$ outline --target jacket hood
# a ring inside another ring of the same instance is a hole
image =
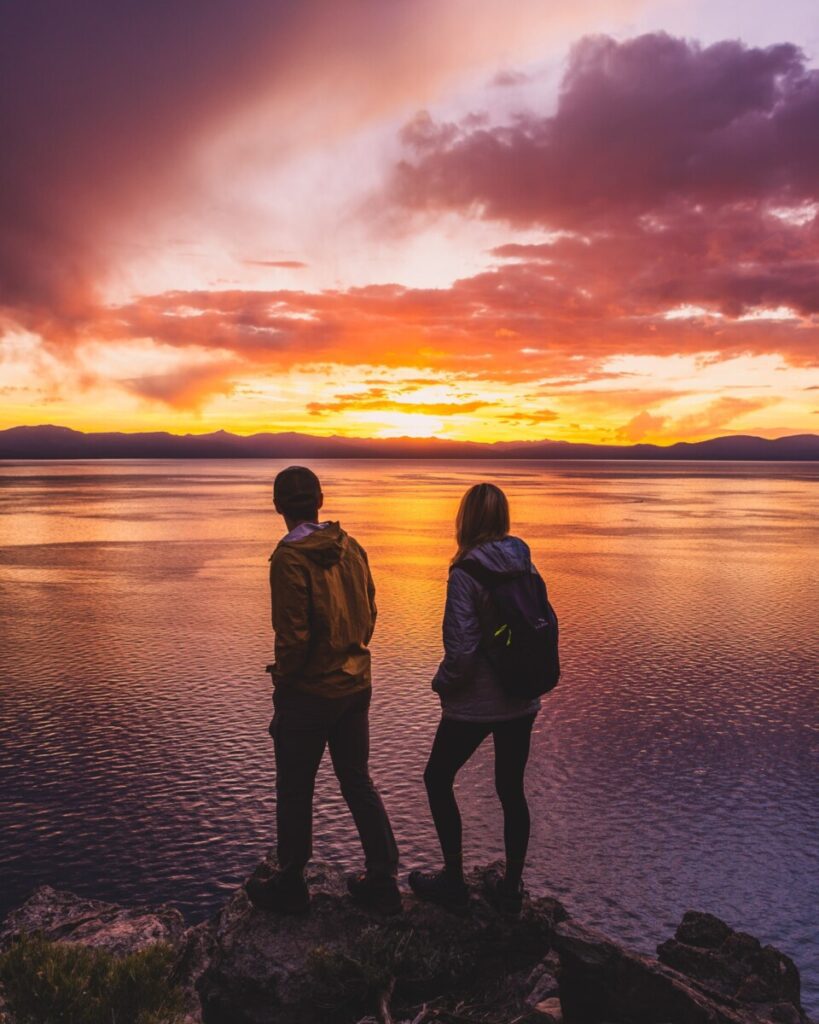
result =
[[[321,566],[328,567],[338,563],[348,542],[347,534],[342,530],[338,522],[332,522],[327,526],[309,533],[306,537],[293,541],[282,540],[280,544],[296,550]]]
[[[512,536],[508,536],[499,540],[490,541],[480,545],[470,551],[466,557],[477,561],[486,569],[493,573],[505,575],[531,571],[531,556],[529,547],[522,539]]]

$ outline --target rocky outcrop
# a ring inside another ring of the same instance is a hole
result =
[[[572,920],[556,926],[553,943],[560,959],[559,992],[566,1024],[594,1024],[605,1021],[628,1022],[632,1024],[660,1024],[667,1021],[676,1024],[759,1024],[763,1021],[779,1021],[788,1024],[805,1024],[807,1019],[801,1010],[797,972],[795,987],[791,986],[787,995],[781,990],[775,999],[765,1003],[756,998],[746,998],[751,992],[740,987],[730,994],[703,981],[683,965],[676,969],[661,961],[627,950],[595,931]],[[724,966],[726,972],[741,973],[743,969],[726,950]],[[719,922],[726,931],[726,942],[738,934]],[[772,950],[784,962],[788,958]]]
[[[750,934],[734,931],[713,915],[695,912],[687,912],[673,937],[658,947],[658,955],[661,962],[683,973],[693,980],[703,991],[753,1006],[772,1019],[795,1024],[799,1019],[795,1010],[800,1004],[800,982],[798,970],[792,960],[770,945],[764,946]]]
[[[201,1015],[198,996],[193,988],[193,979],[203,966],[195,957],[195,952],[204,942],[197,929],[187,929],[181,912],[168,906],[131,909],[114,904],[83,898],[43,885],[18,909],[10,913],[0,927],[0,953],[24,934],[38,934],[51,941],[97,948],[119,957],[138,952],[158,943],[165,943],[180,952],[176,978],[185,995],[186,1012],[177,1024],[201,1024]],[[0,1024],[14,1024],[13,1016],[0,993]]]
[[[186,929],[184,919],[179,911],[169,907],[150,909],[127,909],[117,905],[83,898],[45,886],[37,888],[26,903],[10,913],[0,927],[0,949],[4,948],[22,933],[38,933],[48,940],[75,943],[103,949],[117,956],[138,951],[160,941],[175,946],[180,945]]]
[[[348,899],[341,870],[318,863],[308,873],[314,902],[307,917],[282,917],[254,909],[240,888],[212,920],[185,930],[180,914],[169,908],[131,910],[42,887],[0,927],[0,950],[26,932],[38,932],[55,941],[96,945],[120,957],[161,940],[178,951],[173,977],[188,995],[187,1024],[302,1024],[403,1021],[424,1024],[490,1020],[528,1024],[809,1024],[800,1006],[799,973],[790,958],[708,914],[687,912],[673,938],[659,946],[659,959],[635,953],[570,918],[557,899],[527,899],[519,918],[500,915],[481,894],[482,871],[471,876],[472,899],[468,910],[457,915],[404,896],[404,914],[387,920],[363,911]],[[273,867],[267,860],[256,870],[263,875]]]
[[[554,926],[568,916],[560,903],[552,899],[531,899],[519,918],[502,917],[481,896],[481,873],[472,875],[472,904],[464,914],[455,914],[405,896],[405,914],[384,920],[358,908],[347,898],[342,872],[320,864],[308,872],[313,901],[309,915],[303,918],[278,917],[255,909],[241,890],[233,896],[214,921],[214,954],[198,982],[205,1024],[318,1024],[347,1006],[351,1014],[362,1008],[368,994],[377,1001],[377,988],[391,991],[393,1003],[405,1006],[441,995],[442,991],[459,992],[490,987],[524,970],[527,974],[548,953]]]

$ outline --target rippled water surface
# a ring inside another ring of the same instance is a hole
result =
[[[379,620],[374,641],[373,771],[393,819],[405,869],[436,863],[436,843],[420,779],[439,712],[429,683],[440,654],[440,622],[455,509],[465,487],[479,479],[495,480],[510,496],[514,531],[528,540],[561,617],[564,676],[538,720],[527,782],[534,819],[528,885],[561,897],[575,914],[643,950],[669,935],[685,908],[707,909],[791,953],[802,970],[807,1004],[819,1010],[819,629],[819,466],[756,464],[345,462],[313,463],[325,485],[327,517],[336,518],[367,547],[378,590]],[[283,530],[269,503],[276,462],[5,463],[0,465],[0,853],[0,913],[45,882],[110,900],[175,901],[191,918],[202,917],[243,877],[275,836],[269,681],[263,670],[272,653],[266,558]],[[485,861],[503,852],[488,744],[463,771],[459,787],[469,861]],[[359,855],[355,834],[326,762],[321,770],[316,803],[316,855],[355,866]]]

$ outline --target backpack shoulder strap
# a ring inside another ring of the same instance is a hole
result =
[[[450,567],[450,572],[456,568],[463,570],[474,579],[491,591],[499,586],[512,580],[519,579],[527,575],[526,571],[496,572],[489,569],[476,559],[467,557],[453,563]]]
[[[465,572],[471,577],[484,586],[491,590],[498,582],[495,574],[493,573],[475,559],[464,558],[454,563],[450,567],[450,572],[454,569],[460,569]]]

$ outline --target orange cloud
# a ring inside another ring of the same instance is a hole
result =
[[[702,408],[681,417],[673,418],[668,415],[655,415],[644,409],[617,431],[618,436],[630,442],[637,442],[644,439],[681,438],[695,439],[714,436],[725,431],[738,418],[776,403],[776,398],[745,399],[732,396],[724,396],[710,401]]]
[[[204,403],[215,395],[231,395],[236,388],[229,378],[237,369],[236,361],[177,369],[169,372],[146,375],[121,381],[121,385],[129,392],[143,398],[161,402],[178,409],[200,409]]]
[[[309,402],[306,408],[313,416],[347,411],[374,410],[381,412],[394,412],[440,416],[465,415],[487,407],[489,403],[482,401],[450,402],[415,402],[396,400],[372,393],[368,395],[344,395],[331,402]]]
[[[652,415],[647,410],[643,410],[626,423],[618,432],[618,436],[629,442],[639,442],[649,435],[654,436],[662,433],[663,428],[668,419],[667,416]]]
[[[273,260],[247,259],[242,262],[246,265],[286,269],[303,269],[307,268],[308,264],[302,261],[296,260]]]
[[[520,423],[530,425],[535,425],[547,423],[553,423],[559,419],[559,414],[553,410],[549,409],[537,409],[510,413],[504,413],[503,418],[504,422],[511,423]]]
[[[148,339],[178,348],[194,347],[229,353],[249,365],[286,366],[330,359],[350,364],[375,363],[392,366],[442,367],[474,373],[486,360],[486,375],[500,380],[579,376],[582,381],[599,372],[601,362],[614,355],[708,353],[724,359],[745,352],[759,354],[777,353],[794,364],[815,365],[819,348],[819,326],[809,317],[792,315],[754,316],[755,307],[743,306],[719,315],[675,314],[672,305],[680,296],[660,287],[652,297],[646,277],[629,293],[630,274],[640,277],[625,252],[607,275],[600,268],[607,258],[601,253],[580,261],[566,247],[557,269],[537,263],[509,263],[441,289],[415,289],[386,285],[313,293],[288,290],[177,292],[145,297],[122,306],[99,309],[87,321],[74,323],[70,336],[41,324],[53,348],[93,341]],[[515,340],[499,334],[499,329],[514,324]],[[588,247],[576,249],[586,257]]]
[[[710,435],[722,431],[740,416],[776,403],[776,398],[745,399],[729,396],[724,396],[711,402],[702,410],[683,417],[676,421],[674,429],[677,436],[694,437]]]

